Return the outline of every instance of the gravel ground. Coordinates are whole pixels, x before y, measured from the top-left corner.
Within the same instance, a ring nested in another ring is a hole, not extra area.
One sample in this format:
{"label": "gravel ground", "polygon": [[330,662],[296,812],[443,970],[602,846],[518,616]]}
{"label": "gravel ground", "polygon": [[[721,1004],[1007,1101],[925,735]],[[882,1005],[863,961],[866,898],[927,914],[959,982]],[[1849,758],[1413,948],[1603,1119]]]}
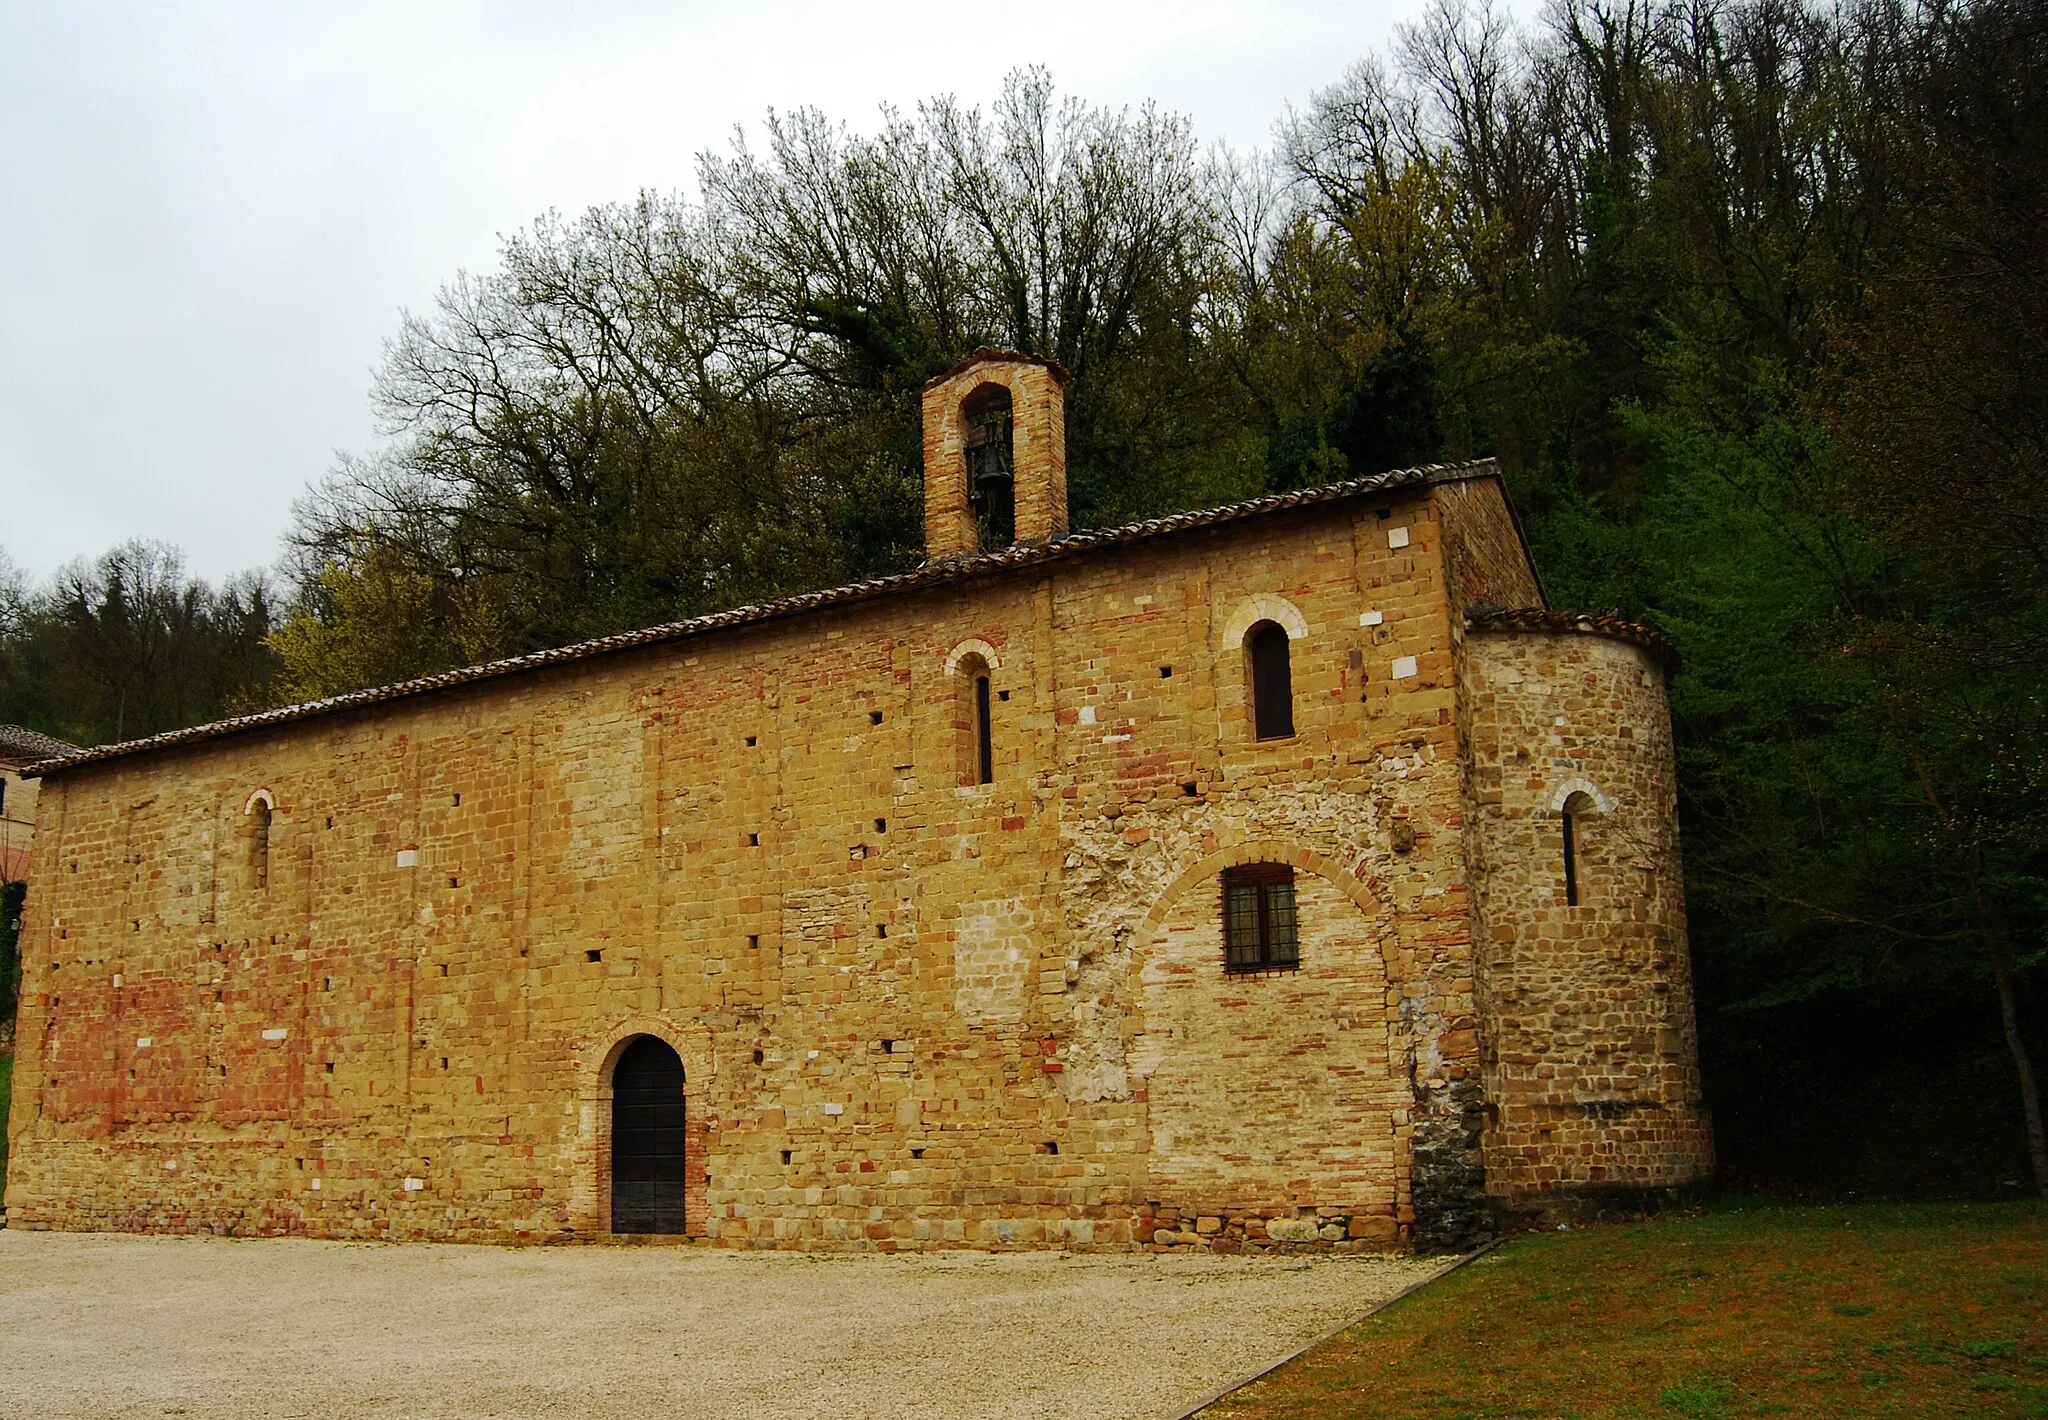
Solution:
{"label": "gravel ground", "polygon": [[751,1420],[933,1416],[1159,1420],[1426,1274],[1435,1263],[1408,1259],[1257,1259],[1064,1254],[812,1256],[625,1247],[515,1248],[0,1232],[0,1417],[35,1417],[746,1417]]}

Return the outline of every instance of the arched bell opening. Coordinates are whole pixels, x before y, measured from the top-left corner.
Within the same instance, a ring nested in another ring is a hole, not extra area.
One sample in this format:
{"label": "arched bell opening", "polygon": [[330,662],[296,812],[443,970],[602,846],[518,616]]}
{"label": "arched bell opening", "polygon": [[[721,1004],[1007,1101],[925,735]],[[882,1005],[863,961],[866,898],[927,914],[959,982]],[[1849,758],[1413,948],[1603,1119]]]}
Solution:
{"label": "arched bell opening", "polygon": [[961,404],[960,417],[969,503],[976,526],[979,550],[986,552],[1000,550],[1016,544],[1016,489],[1013,451],[1012,398],[1007,386],[990,382],[976,388]]}
{"label": "arched bell opening", "polygon": [[630,1041],[620,1053],[612,1071],[610,1144],[611,1232],[625,1234],[682,1234],[685,1230],[686,1150],[685,1066],[676,1050],[657,1036],[641,1035]]}

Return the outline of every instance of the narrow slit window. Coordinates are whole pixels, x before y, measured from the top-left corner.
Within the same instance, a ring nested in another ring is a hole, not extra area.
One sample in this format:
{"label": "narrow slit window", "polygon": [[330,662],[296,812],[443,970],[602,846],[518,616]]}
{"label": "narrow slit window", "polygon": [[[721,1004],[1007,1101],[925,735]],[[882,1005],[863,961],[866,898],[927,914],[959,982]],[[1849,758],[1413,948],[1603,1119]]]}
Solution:
{"label": "narrow slit window", "polygon": [[1562,854],[1566,901],[1568,906],[1576,906],[1580,903],[1577,873],[1576,814],[1568,807],[1561,815],[1562,829]]}
{"label": "narrow slit window", "polygon": [[272,812],[268,803],[258,800],[251,810],[251,829],[250,850],[252,884],[259,891],[266,889],[268,885]]}
{"label": "narrow slit window", "polygon": [[1294,736],[1289,637],[1285,629],[1276,622],[1264,621],[1253,626],[1247,634],[1245,644],[1253,706],[1254,737],[1259,740],[1285,739]]}
{"label": "narrow slit window", "polygon": [[1583,860],[1586,849],[1586,832],[1589,821],[1598,814],[1596,804],[1587,793],[1572,793],[1564,802],[1560,815],[1560,844],[1566,906],[1581,906],[1584,899]]}
{"label": "narrow slit window", "polygon": [[976,784],[988,784],[993,782],[994,770],[992,731],[991,681],[986,674],[976,677],[975,686]]}
{"label": "narrow slit window", "polygon": [[1300,964],[1293,869],[1283,864],[1257,864],[1225,870],[1222,879],[1226,971],[1253,972],[1296,968]]}

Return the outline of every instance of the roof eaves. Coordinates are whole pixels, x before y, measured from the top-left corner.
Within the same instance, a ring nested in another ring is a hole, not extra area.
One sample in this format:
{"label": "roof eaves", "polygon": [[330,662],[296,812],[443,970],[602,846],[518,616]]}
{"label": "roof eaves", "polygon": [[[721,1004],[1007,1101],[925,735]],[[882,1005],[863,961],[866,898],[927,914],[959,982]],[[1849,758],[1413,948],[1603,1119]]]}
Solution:
{"label": "roof eaves", "polygon": [[89,748],[35,765],[34,773],[42,778],[109,761],[317,718],[636,649],[671,643],[711,632],[754,625],[1077,557],[1089,553],[1297,509],[1331,504],[1396,489],[1498,475],[1493,459],[1463,463],[1426,465],[1088,532],[1072,533],[1052,541],[928,563],[911,571],[622,633],[120,743]]}
{"label": "roof eaves", "polygon": [[1554,610],[1539,607],[1507,608],[1475,606],[1466,608],[1464,615],[1467,627],[1474,630],[1535,631],[1587,634],[1628,642],[1649,651],[1669,673],[1676,673],[1682,661],[1675,645],[1665,634],[1645,624],[1630,621],[1618,616]]}
{"label": "roof eaves", "polygon": [[1047,369],[1059,385],[1071,383],[1072,375],[1059,361],[1048,358],[1030,355],[1015,351],[984,346],[978,348],[969,356],[926,382],[921,388],[927,392],[977,365],[985,363],[1002,363],[1036,365]]}
{"label": "roof eaves", "polygon": [[20,725],[0,724],[0,762],[12,767],[27,766],[78,753],[81,747]]}

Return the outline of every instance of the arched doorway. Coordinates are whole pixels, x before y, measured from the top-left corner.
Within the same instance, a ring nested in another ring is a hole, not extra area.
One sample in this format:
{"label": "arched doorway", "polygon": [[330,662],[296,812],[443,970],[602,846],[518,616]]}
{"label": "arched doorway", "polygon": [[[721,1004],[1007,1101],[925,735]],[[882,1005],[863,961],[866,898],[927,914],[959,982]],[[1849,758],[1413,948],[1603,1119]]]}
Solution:
{"label": "arched doorway", "polygon": [[621,1054],[614,1069],[611,1136],[612,1232],[637,1234],[679,1234],[685,1231],[685,1071],[678,1053],[659,1037],[643,1035],[634,1039]]}

